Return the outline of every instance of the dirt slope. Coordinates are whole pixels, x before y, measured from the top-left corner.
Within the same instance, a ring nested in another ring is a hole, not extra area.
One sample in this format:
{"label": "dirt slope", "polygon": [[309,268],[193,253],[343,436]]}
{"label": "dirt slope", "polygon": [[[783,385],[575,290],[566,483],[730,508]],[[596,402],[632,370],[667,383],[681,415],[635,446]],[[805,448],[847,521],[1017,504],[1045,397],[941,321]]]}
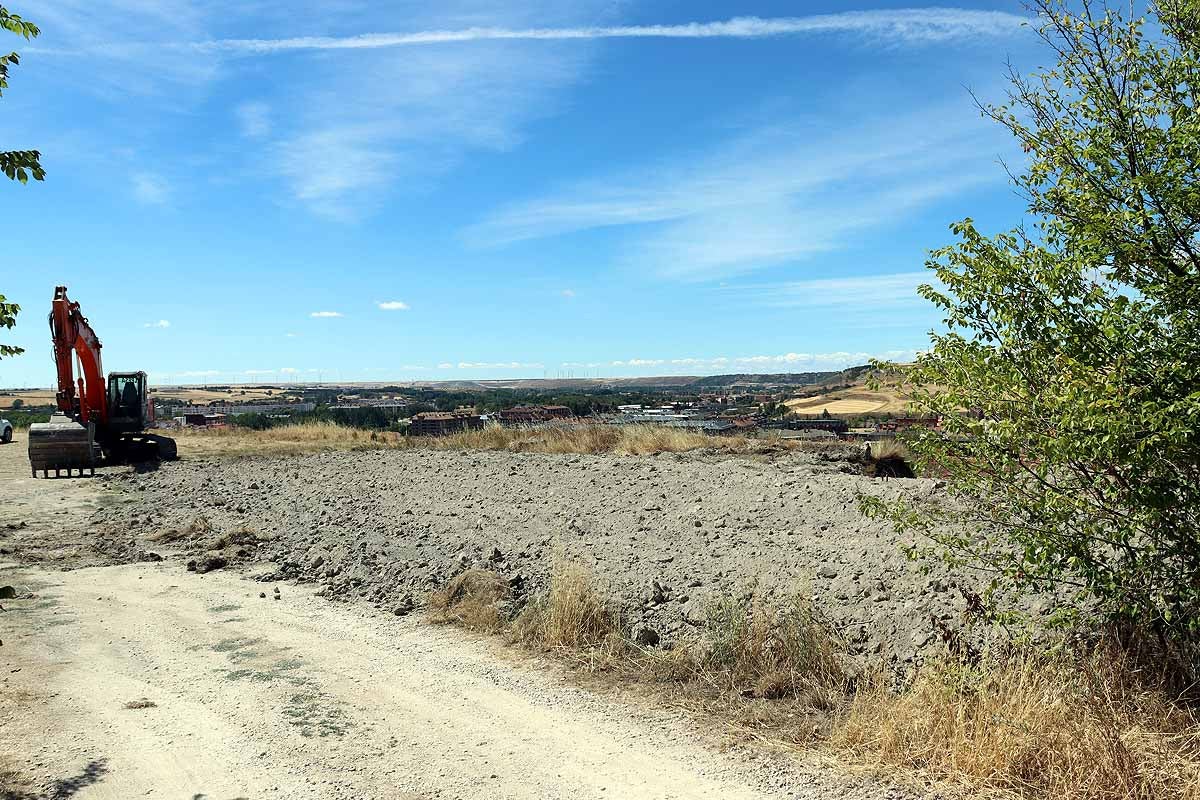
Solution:
{"label": "dirt slope", "polygon": [[[620,602],[629,626],[649,626],[667,642],[702,623],[713,598],[758,587],[810,596],[835,621],[863,662],[907,663],[937,643],[930,617],[953,621],[962,613],[963,599],[938,564],[928,574],[905,557],[890,525],[866,519],[858,509],[859,493],[920,499],[939,491],[934,480],[878,481],[855,474],[859,466],[809,452],[754,459],[679,453],[656,456],[590,456],[495,452],[375,451],[222,462],[199,460],[169,464],[156,472],[109,480],[116,501],[92,516],[96,531],[127,551],[182,546],[202,558],[206,549],[234,534],[240,543],[223,554],[272,561],[281,577],[318,581],[327,597],[368,599],[389,610],[409,596],[417,602],[469,565],[495,569],[530,591],[543,590],[556,557],[583,564],[599,578],[604,592]],[[205,523],[203,532],[175,541],[153,538],[189,530],[198,519]]]}

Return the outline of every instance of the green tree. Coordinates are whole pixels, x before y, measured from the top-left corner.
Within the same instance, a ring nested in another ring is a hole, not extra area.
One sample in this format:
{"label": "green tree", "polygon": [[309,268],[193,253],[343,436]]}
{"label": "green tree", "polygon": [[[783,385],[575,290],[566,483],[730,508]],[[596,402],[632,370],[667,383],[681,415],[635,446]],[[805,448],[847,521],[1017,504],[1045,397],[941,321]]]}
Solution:
{"label": "green tree", "polygon": [[968,219],[951,227],[960,242],[933,253],[929,264],[939,282],[920,291],[945,313],[946,333],[931,334],[932,348],[898,376],[913,385],[916,410],[942,417],[942,431],[915,431],[909,444],[926,468],[946,477],[952,499],[929,508],[865,500],[867,512],[889,517],[903,530],[924,532],[942,555],[990,570],[998,584],[1019,590],[1067,589],[1110,615],[1194,643],[1200,631],[1200,229],[1200,4],[1193,0],[1161,0],[1152,10],[1152,36],[1145,22],[1090,0],[1069,5],[1059,0],[1038,0],[1039,32],[1057,55],[1057,66],[1025,78],[1012,71],[1009,103],[983,107],[985,114],[1009,129],[1029,156],[1028,167],[1011,177],[1028,202],[1032,226],[988,238]]}
{"label": "green tree", "polygon": [[[0,169],[8,178],[26,183],[30,176],[39,181],[44,180],[45,173],[40,163],[40,152],[35,150],[0,151]],[[36,25],[0,6],[0,28],[20,36],[27,40],[37,36],[40,32]],[[14,51],[6,55],[0,55],[0,97],[8,86],[8,77],[10,66],[18,65],[20,61],[19,54]]]}
{"label": "green tree", "polygon": [[[45,174],[40,162],[40,153],[35,150],[21,151],[0,151],[0,169],[8,178],[26,183],[31,175],[36,180],[43,180]],[[0,28],[21,36],[27,40],[40,34],[37,26],[0,6]],[[0,293],[0,327],[10,329],[14,327],[20,308],[18,304],[7,302],[5,296]],[[7,80],[10,66],[19,64],[19,56],[15,51],[5,55],[0,55],[0,97],[8,86]],[[24,349],[0,343],[0,358],[9,357],[22,353]]]}

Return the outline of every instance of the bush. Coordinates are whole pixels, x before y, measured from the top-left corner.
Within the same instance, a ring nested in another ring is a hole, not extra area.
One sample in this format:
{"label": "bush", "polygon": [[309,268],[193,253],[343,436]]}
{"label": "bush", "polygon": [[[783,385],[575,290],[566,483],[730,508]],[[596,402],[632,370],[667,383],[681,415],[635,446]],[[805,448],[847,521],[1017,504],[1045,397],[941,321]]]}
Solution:
{"label": "bush", "polygon": [[948,327],[901,377],[915,385],[912,402],[920,413],[942,417],[942,431],[918,431],[908,443],[922,464],[947,478],[954,502],[927,508],[867,501],[867,511],[888,516],[901,528],[927,533],[945,557],[985,568],[1015,591],[1064,590],[1113,617],[1145,626],[1161,637],[1195,642],[1200,630],[1200,370],[1200,206],[1195,201],[1195,164],[1200,162],[1200,119],[1193,98],[1200,96],[1200,18],[1193,3],[1158,3],[1156,38],[1149,41],[1137,20],[1123,19],[1118,10],[1091,1],[1069,6],[1056,0],[1041,0],[1042,34],[1060,56],[1057,67],[1028,79],[1014,76],[1009,105],[984,110],[1013,133],[1030,157],[1029,169],[1015,178],[1037,227],[987,238],[967,220],[952,227],[961,243],[935,252],[929,264],[939,283],[921,289],[945,314]]}

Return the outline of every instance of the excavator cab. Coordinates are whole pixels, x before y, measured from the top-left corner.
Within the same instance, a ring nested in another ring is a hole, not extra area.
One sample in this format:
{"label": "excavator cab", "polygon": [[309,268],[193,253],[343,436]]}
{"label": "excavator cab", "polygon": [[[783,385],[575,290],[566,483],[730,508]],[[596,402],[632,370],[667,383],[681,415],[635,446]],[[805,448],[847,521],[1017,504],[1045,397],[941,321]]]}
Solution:
{"label": "excavator cab", "polygon": [[108,386],[107,397],[109,425],[116,431],[123,432],[144,430],[152,420],[146,372],[110,373],[108,377]]}

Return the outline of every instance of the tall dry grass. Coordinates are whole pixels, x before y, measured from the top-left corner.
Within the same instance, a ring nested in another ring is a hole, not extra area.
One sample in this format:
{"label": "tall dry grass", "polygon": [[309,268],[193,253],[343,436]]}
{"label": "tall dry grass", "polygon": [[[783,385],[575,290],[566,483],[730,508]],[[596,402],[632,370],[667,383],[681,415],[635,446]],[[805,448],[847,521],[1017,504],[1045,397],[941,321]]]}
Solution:
{"label": "tall dry grass", "polygon": [[184,428],[170,431],[169,435],[176,440],[179,454],[184,457],[211,456],[238,457],[259,455],[278,456],[290,456],[322,451],[379,449],[397,446],[401,437],[394,433],[370,431],[344,426],[329,422],[311,422],[260,430],[237,427],[213,428]]}
{"label": "tall dry grass", "polygon": [[514,622],[512,629],[513,638],[526,644],[549,649],[582,650],[608,644],[621,634],[619,617],[597,588],[591,574],[578,565],[565,563],[556,567],[552,574],[549,589],[545,595],[529,601]]}
{"label": "tall dry grass", "polygon": [[1200,796],[1200,717],[1151,684],[1116,649],[1102,648],[1086,656],[1023,654],[974,668],[946,660],[925,666],[905,692],[893,692],[884,678],[865,683],[852,698],[845,714],[836,721],[829,745],[863,761],[917,771],[927,776],[984,790],[999,790],[1019,797],[1070,800],[1197,800]]}
{"label": "tall dry grass", "polygon": [[402,449],[483,450],[556,454],[596,454],[645,455],[658,453],[708,450],[729,453],[757,453],[787,450],[837,451],[847,448],[845,444],[781,439],[777,437],[709,436],[691,431],[654,426],[577,424],[537,428],[506,428],[496,425],[442,437],[409,437],[390,432],[368,431],[327,422],[312,422],[278,427],[260,431],[242,428],[185,429],[172,432],[182,456],[240,456],[264,455],[282,456],[334,450]]}
{"label": "tall dry grass", "polygon": [[686,640],[677,648],[691,667],[694,679],[710,683],[716,688],[749,697],[768,699],[804,698],[820,709],[833,708],[846,689],[847,681],[839,655],[845,649],[829,627],[818,619],[810,603],[799,595],[772,601],[752,593],[740,597],[722,596],[710,603],[701,635]]}

